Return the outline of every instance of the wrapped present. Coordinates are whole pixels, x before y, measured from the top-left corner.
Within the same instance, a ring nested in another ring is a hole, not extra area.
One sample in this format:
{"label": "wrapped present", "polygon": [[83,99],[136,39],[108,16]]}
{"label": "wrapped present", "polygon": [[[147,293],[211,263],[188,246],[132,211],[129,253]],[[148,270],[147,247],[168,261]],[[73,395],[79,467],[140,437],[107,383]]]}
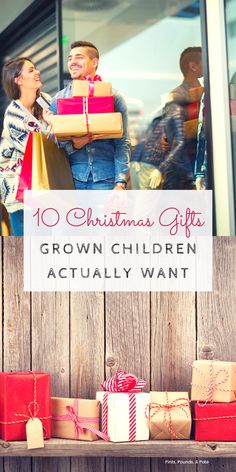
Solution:
{"label": "wrapped present", "polygon": [[236,100],[236,84],[234,83],[232,84],[230,84],[230,98],[234,100]]}
{"label": "wrapped present", "polygon": [[85,80],[73,80],[72,87],[72,96],[84,97],[93,96],[104,96],[102,97],[108,96],[112,96],[112,84],[109,82],[105,82],[101,81],[101,77],[99,75],[95,75],[94,79],[92,79],[89,75],[87,76],[86,76]]}
{"label": "wrapped present", "polygon": [[195,119],[189,120],[188,120],[184,122],[184,134],[187,139],[192,139],[197,138],[198,124],[198,118]]}
{"label": "wrapped present", "polygon": [[196,87],[190,88],[188,92],[189,96],[189,100],[191,103],[194,102],[199,102],[201,99],[202,93],[203,95],[204,88],[200,86],[201,87]]}
{"label": "wrapped present", "polygon": [[100,437],[105,440],[108,440],[108,437],[99,431],[99,421],[100,403],[98,400],[76,399],[56,397],[51,397],[52,421],[52,437],[74,439],[79,440],[92,441],[96,440]]}
{"label": "wrapped present", "polygon": [[232,129],[233,133],[236,133],[236,116],[231,116]]}
{"label": "wrapped present", "polygon": [[88,113],[86,114],[103,113],[114,113],[114,96],[109,96],[107,97],[81,97],[63,98],[57,99],[57,110],[59,115],[70,115]]}
{"label": "wrapped present", "polygon": [[149,427],[147,418],[145,416],[145,409],[150,400],[150,394],[141,392],[146,382],[142,380],[138,380],[134,375],[128,374],[124,371],[120,371],[101,385],[105,391],[101,392],[97,392],[96,398],[101,401],[102,407],[102,431],[107,434],[112,442],[139,441],[149,439]]}
{"label": "wrapped present", "polygon": [[[26,431],[27,425],[35,419],[40,420],[42,423],[45,440],[51,437],[51,415],[50,392],[50,378],[49,374],[42,372],[8,372],[0,373],[0,437],[5,440],[26,440]],[[36,425],[40,421],[35,421]]]}
{"label": "wrapped present", "polygon": [[236,400],[236,362],[230,362],[206,360],[197,360],[193,362],[192,371],[192,379],[191,400],[210,402],[231,402]]}
{"label": "wrapped present", "polygon": [[108,113],[92,114],[88,115],[84,114],[80,115],[55,115],[51,118],[53,130],[55,135],[60,139],[68,139],[72,136],[81,136],[89,134],[93,134],[100,135],[105,139],[110,138],[118,138],[122,137],[123,133],[123,128],[122,117],[121,113],[117,112],[115,113]]}
{"label": "wrapped present", "polygon": [[184,392],[154,392],[150,392],[150,403],[146,409],[146,418],[149,416],[150,434],[150,439],[158,440],[167,439],[189,439],[191,431],[191,415],[189,403],[188,393]]}
{"label": "wrapped present", "polygon": [[195,431],[194,436],[196,441],[236,441],[236,402],[226,403],[201,403],[197,402],[194,406],[194,417]]}
{"label": "wrapped present", "polygon": [[231,100],[230,103],[231,111],[231,115],[236,116],[236,100],[234,99],[235,100]]}
{"label": "wrapped present", "polygon": [[199,112],[200,106],[199,107],[199,102],[192,102],[194,103],[190,103],[185,106],[186,118],[187,120],[191,120],[198,119]]}

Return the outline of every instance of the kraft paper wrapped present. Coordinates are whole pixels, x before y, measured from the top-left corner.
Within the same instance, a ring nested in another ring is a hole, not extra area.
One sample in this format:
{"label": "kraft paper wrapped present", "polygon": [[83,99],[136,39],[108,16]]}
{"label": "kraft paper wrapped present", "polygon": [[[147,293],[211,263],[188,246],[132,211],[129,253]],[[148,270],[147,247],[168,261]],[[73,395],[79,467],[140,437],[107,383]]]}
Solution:
{"label": "kraft paper wrapped present", "polygon": [[114,96],[109,96],[107,97],[83,97],[61,98],[57,99],[57,111],[59,115],[81,114],[85,113],[89,114],[94,113],[114,113]]}
{"label": "kraft paper wrapped present", "polygon": [[100,403],[98,400],[78,399],[55,397],[51,397],[52,423],[52,437],[90,441],[94,441],[102,437],[102,439],[108,439],[99,430],[99,423]]}
{"label": "kraft paper wrapped present", "polygon": [[236,441],[236,402],[226,403],[201,403],[197,402],[194,406],[194,411],[195,437],[194,435],[196,441]]}
{"label": "kraft paper wrapped present", "polygon": [[167,439],[189,439],[191,431],[191,416],[188,393],[186,392],[154,392],[150,392],[150,403],[146,410],[146,416],[150,415],[149,419],[150,431],[150,439],[158,440]]}
{"label": "kraft paper wrapped present", "polygon": [[236,133],[236,116],[232,115],[231,117],[232,129],[233,133]]}
{"label": "kraft paper wrapped present", "polygon": [[235,99],[236,101],[236,84],[234,83],[235,84],[230,84],[230,97],[231,99]]}
{"label": "kraft paper wrapped present", "polygon": [[203,93],[204,89],[204,88],[200,86],[201,87],[196,87],[190,88],[188,94],[189,92],[189,100],[191,103],[194,102],[199,102]]}
{"label": "kraft paper wrapped present", "polygon": [[197,360],[193,362],[192,371],[192,379],[191,400],[206,402],[226,402],[226,403],[235,401],[236,397],[236,362],[215,361],[209,360]]}
{"label": "kraft paper wrapped present", "polygon": [[119,111],[114,113],[104,113],[85,115],[55,115],[51,117],[52,127],[55,135],[60,139],[68,139],[72,136],[81,136],[89,134],[94,134],[101,135],[103,139],[121,138],[123,134],[123,130],[122,115]]}
{"label": "kraft paper wrapped present", "polygon": [[[41,425],[42,441],[51,437],[51,414],[50,391],[50,377],[48,373],[40,372],[33,372],[28,371],[24,372],[4,372],[0,373],[0,437],[7,441],[22,440],[26,440],[26,430],[30,420],[35,419],[35,424]],[[43,445],[35,446],[36,447],[43,447]],[[41,442],[39,434],[39,444]],[[31,448],[28,443],[28,448]]]}
{"label": "kraft paper wrapped present", "polygon": [[109,82],[102,82],[100,76],[95,76],[94,80],[91,80],[88,75],[86,80],[73,80],[72,87],[72,96],[84,97],[93,96],[95,97],[100,96],[112,96],[112,84]]}
{"label": "kraft paper wrapped present", "polygon": [[184,122],[184,134],[187,139],[190,139],[197,138],[198,122],[198,118],[194,118],[196,119],[189,120]]}
{"label": "kraft paper wrapped present", "polygon": [[149,427],[148,420],[145,416],[145,409],[150,400],[150,394],[141,392],[142,389],[146,382],[142,380],[138,380],[134,375],[128,374],[124,371],[119,371],[112,377],[104,382],[102,386],[106,391],[97,392],[96,398],[101,401],[102,407],[102,427],[103,433],[108,434],[111,442],[129,442],[147,440],[149,439]]}

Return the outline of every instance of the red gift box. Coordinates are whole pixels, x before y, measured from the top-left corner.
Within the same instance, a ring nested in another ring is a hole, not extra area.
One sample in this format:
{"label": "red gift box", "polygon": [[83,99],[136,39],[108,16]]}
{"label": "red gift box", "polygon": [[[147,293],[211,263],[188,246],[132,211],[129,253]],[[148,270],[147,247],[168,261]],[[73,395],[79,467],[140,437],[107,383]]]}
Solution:
{"label": "red gift box", "polygon": [[91,114],[98,113],[114,113],[114,96],[108,96],[106,97],[79,97],[65,98],[57,99],[57,110],[58,114],[62,115],[75,114],[82,114],[87,113]]}
{"label": "red gift box", "polygon": [[195,403],[194,409],[195,415],[195,423],[195,441],[236,441],[236,402],[232,402],[230,403]]}
{"label": "red gift box", "polygon": [[44,439],[49,439],[51,436],[51,412],[50,389],[50,378],[49,374],[42,372],[31,372],[10,372],[0,373],[0,437],[5,440],[26,440],[26,423],[31,418],[37,417],[42,421],[44,434]]}
{"label": "red gift box", "polygon": [[231,111],[231,115],[235,116],[236,114],[236,100],[232,100],[230,101]]}

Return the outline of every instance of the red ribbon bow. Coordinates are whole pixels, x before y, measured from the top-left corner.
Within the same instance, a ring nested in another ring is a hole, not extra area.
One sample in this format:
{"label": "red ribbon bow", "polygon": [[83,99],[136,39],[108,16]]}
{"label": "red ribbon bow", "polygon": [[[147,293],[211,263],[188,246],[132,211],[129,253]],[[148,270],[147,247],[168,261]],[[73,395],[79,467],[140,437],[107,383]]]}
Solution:
{"label": "red ribbon bow", "polygon": [[94,96],[94,82],[100,82],[102,81],[101,76],[97,74],[97,76],[96,74],[92,80],[92,77],[89,75],[88,74],[85,78],[89,83],[89,97]]}
{"label": "red ribbon bow", "polygon": [[146,381],[139,379],[134,375],[121,370],[120,370],[112,377],[104,381],[101,385],[104,390],[110,392],[121,392],[136,393],[141,392],[143,388],[146,384]]}
{"label": "red ribbon bow", "polygon": [[93,79],[92,79],[90,75],[88,75],[85,77],[85,81],[86,80],[90,82],[98,81],[102,81],[102,79],[100,75],[96,74]]}

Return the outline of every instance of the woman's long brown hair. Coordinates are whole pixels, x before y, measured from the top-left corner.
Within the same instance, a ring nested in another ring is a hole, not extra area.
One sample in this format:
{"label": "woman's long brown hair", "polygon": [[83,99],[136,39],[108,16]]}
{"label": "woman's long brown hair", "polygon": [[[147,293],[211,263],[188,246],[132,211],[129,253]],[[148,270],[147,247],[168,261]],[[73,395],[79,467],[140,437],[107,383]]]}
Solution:
{"label": "woman's long brown hair", "polygon": [[[2,84],[5,92],[9,99],[15,100],[20,98],[20,87],[15,82],[15,78],[19,77],[22,71],[23,66],[25,61],[29,61],[34,66],[33,62],[29,58],[25,57],[18,57],[20,58],[15,58],[8,61],[4,64],[2,72]],[[34,116],[38,119],[42,119],[42,109],[36,101],[34,104]],[[41,91],[37,90],[36,97],[40,97],[40,92]]]}

